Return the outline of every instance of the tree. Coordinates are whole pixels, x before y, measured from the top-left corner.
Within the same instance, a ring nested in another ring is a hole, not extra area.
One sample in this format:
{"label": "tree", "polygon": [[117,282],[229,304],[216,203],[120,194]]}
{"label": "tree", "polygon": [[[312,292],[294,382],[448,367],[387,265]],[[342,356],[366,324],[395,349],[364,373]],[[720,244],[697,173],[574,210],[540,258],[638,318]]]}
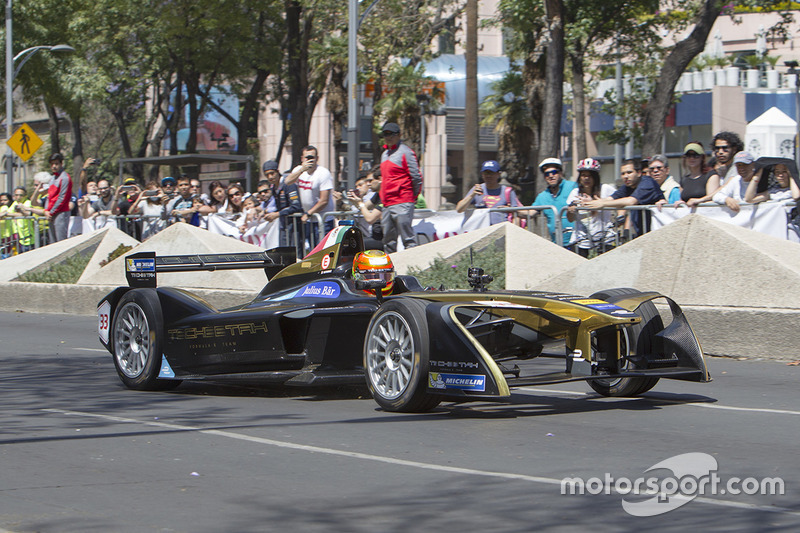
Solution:
{"label": "tree", "polygon": [[528,173],[530,148],[533,135],[531,114],[524,96],[524,83],[518,68],[514,64],[501,80],[493,83],[491,87],[492,91],[481,103],[482,125],[487,126],[493,125],[498,136],[499,143],[498,158],[501,167],[506,169],[509,181],[516,184]]}

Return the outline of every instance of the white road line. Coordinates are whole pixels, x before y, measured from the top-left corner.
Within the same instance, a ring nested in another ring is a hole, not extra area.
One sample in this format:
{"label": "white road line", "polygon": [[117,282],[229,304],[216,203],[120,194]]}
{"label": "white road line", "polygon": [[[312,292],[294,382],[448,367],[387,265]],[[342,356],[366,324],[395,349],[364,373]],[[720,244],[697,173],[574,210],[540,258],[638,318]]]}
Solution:
{"label": "white road line", "polygon": [[[199,433],[229,438],[237,440],[295,450],[339,456],[428,470],[460,474],[531,482],[541,484],[561,486],[562,480],[553,478],[449,466],[399,459],[395,458],[307,445],[252,436],[221,430],[202,429],[198,427],[135,419],[101,414],[50,408],[41,411],[51,413],[100,419],[123,423],[128,423],[172,429],[178,431],[194,431]],[[694,500],[705,504],[726,507],[740,508],[800,516],[800,512],[791,509],[772,506],[766,506],[726,500],[699,497]]]}
{"label": "white road line", "polygon": [[737,407],[706,403],[691,403],[682,404],[687,406],[700,407],[714,409],[728,410],[748,412],[755,412],[775,414],[779,414],[800,415],[799,411],[763,408],[753,408]]}
{"label": "white road line", "polygon": [[79,347],[75,348],[71,348],[78,351],[82,351],[99,352],[108,353],[108,350],[96,348],[82,348]]}
{"label": "white road line", "polygon": [[[771,414],[775,414],[800,415],[800,411],[764,408],[756,408],[729,406],[711,403],[701,402],[683,402],[679,400],[659,399],[657,400],[686,406],[745,412],[755,412]],[[560,394],[582,396],[592,395],[592,393],[577,391],[573,391],[549,389],[527,388],[521,387],[513,390],[533,392]],[[628,400],[644,400],[649,398],[644,397],[630,398]],[[603,397],[596,395],[599,399]]]}

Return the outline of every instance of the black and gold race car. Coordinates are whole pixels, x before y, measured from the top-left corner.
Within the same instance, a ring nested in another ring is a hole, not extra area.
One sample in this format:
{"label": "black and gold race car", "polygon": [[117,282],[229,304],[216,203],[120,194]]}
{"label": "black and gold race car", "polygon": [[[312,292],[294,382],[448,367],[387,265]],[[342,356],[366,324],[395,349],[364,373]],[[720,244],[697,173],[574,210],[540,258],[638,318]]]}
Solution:
{"label": "black and gold race car", "polygon": [[[305,258],[296,262],[294,249],[281,248],[259,253],[155,257],[154,253],[138,253],[125,258],[128,287],[119,287],[103,298],[97,309],[100,342],[110,351],[119,376],[127,387],[139,390],[161,390],[177,386],[183,380],[257,379],[278,381],[289,385],[366,384],[379,405],[390,411],[422,412],[431,409],[444,400],[460,401],[508,397],[512,388],[584,380],[602,396],[635,396],[651,389],[660,378],[705,382],[711,381],[700,345],[678,304],[659,293],[624,289],[605,290],[587,297],[531,291],[487,290],[491,278],[478,268],[469,269],[471,290],[437,290],[422,287],[414,276],[395,276],[391,295],[382,295],[385,280],[353,280],[352,263],[363,247],[362,233],[353,226],[338,226]],[[156,286],[157,272],[234,269],[238,268],[264,268],[270,281],[250,303],[221,311],[185,290]],[[660,313],[653,301],[665,302]],[[553,369],[554,357],[562,361]]]}

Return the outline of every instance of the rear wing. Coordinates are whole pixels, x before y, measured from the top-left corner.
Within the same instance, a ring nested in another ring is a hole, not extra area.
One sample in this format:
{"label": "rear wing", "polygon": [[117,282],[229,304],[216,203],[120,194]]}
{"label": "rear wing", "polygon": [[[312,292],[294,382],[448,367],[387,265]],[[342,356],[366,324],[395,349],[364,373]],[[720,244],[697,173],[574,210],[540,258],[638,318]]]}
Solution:
{"label": "rear wing", "polygon": [[249,253],[176,255],[168,256],[157,256],[155,252],[142,252],[130,255],[125,258],[125,271],[128,285],[133,288],[153,288],[157,286],[156,273],[161,272],[182,272],[228,270],[263,268],[269,280],[284,268],[296,262],[296,251],[294,247],[280,247],[262,252]]}

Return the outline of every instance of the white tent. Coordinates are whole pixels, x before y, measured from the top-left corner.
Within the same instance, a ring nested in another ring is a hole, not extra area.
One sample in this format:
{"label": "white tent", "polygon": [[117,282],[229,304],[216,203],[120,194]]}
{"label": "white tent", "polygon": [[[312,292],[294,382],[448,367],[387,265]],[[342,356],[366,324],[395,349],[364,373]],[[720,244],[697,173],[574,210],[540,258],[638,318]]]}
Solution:
{"label": "white tent", "polygon": [[747,125],[745,136],[745,149],[751,152],[755,158],[764,156],[794,158],[794,140],[798,126],[795,121],[776,107],[772,107]]}

